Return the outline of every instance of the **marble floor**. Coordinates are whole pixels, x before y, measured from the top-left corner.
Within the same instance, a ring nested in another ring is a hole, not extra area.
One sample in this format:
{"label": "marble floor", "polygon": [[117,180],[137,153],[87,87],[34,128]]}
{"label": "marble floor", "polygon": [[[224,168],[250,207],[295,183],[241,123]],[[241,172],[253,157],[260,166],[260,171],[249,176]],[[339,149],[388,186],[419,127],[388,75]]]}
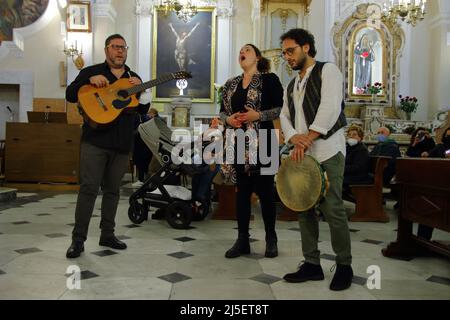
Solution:
{"label": "marble floor", "polygon": [[[133,225],[127,217],[129,185],[124,185],[117,216],[116,235],[128,244],[126,251],[112,250],[98,245],[99,233],[100,195],[97,200],[84,253],[77,259],[69,260],[64,257],[70,242],[77,196],[75,192],[60,192],[18,193],[16,199],[0,204],[0,299],[171,299],[264,300],[349,299],[450,299],[450,260],[436,256],[415,258],[409,261],[388,259],[381,255],[381,249],[396,238],[396,213],[392,209],[393,202],[386,203],[392,221],[388,223],[350,223],[355,277],[350,289],[340,292],[333,292],[328,289],[333,273],[329,271],[335,262],[327,222],[320,222],[320,247],[325,280],[300,284],[287,283],[282,278],[284,274],[295,271],[301,259],[300,234],[297,222],[277,221],[279,256],[273,259],[263,257],[265,245],[262,220],[258,209],[254,208],[255,220],[251,222],[252,255],[233,259],[224,259],[224,253],[233,243],[237,232],[235,221],[206,220],[192,223],[192,228],[187,230],[174,230],[163,220],[149,220],[140,225]],[[373,265],[380,267],[380,288],[368,289],[367,280],[373,274],[366,269]],[[434,239],[450,241],[450,234],[435,230]],[[81,281],[77,282],[79,289],[73,287],[73,270],[81,270]],[[353,210],[353,205],[346,202],[347,210]]]}

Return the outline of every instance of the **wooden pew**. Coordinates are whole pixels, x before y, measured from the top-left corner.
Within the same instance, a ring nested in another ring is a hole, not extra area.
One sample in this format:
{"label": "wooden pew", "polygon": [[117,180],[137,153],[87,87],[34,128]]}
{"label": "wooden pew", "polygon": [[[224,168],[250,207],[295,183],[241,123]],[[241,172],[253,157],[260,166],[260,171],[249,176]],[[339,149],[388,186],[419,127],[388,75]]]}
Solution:
{"label": "wooden pew", "polygon": [[5,140],[0,140],[0,183],[2,183],[5,177],[4,172],[5,154]]}
{"label": "wooden pew", "polygon": [[357,222],[388,222],[389,218],[385,212],[383,206],[383,173],[391,157],[379,156],[376,157],[371,157],[371,172],[374,177],[374,183],[367,185],[351,185],[351,191],[355,198],[356,207],[355,210],[355,214],[350,217],[350,221]]}
{"label": "wooden pew", "polygon": [[396,165],[396,183],[400,185],[400,210],[398,222],[398,226],[397,241],[390,243],[386,248],[382,250],[382,254],[387,257],[403,258],[416,256],[431,251],[450,257],[450,249],[446,245],[420,238],[412,234],[413,226],[413,222],[450,232],[450,160],[436,159],[404,158],[406,159],[398,159]]}
{"label": "wooden pew", "polygon": [[236,207],[235,196],[236,190],[235,192],[236,187],[234,185],[222,184],[214,184],[214,187],[217,193],[218,197],[218,206],[213,214],[212,219],[221,220],[236,220]]}

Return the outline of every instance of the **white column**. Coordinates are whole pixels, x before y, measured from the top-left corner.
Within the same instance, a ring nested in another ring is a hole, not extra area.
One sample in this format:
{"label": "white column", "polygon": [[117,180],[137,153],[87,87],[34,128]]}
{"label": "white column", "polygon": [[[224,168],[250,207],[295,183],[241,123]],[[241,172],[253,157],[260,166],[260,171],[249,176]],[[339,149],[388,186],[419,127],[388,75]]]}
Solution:
{"label": "white column", "polygon": [[232,72],[231,67],[235,59],[233,52],[233,42],[232,38],[233,30],[233,6],[231,1],[231,5],[227,6],[219,7],[217,10],[218,20],[217,18],[216,51],[216,82],[221,85],[223,85],[227,79],[231,77]]}
{"label": "white column", "polygon": [[335,21],[335,1],[325,1],[324,24],[325,28],[324,41],[324,61],[335,62],[335,58],[333,53],[332,44],[332,36],[331,31]]}
{"label": "white column", "polygon": [[153,1],[149,0],[136,0],[136,22],[137,26],[136,31],[136,71],[145,82],[151,79],[152,71],[152,50],[153,28]]}

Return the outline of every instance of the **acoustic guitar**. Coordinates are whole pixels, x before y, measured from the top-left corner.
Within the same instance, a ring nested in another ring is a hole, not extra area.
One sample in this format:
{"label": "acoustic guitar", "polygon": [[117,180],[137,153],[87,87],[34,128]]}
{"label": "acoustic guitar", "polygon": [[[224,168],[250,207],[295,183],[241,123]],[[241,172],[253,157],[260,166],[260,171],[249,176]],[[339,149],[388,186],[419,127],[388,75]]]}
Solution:
{"label": "acoustic guitar", "polygon": [[164,74],[155,79],[149,81],[138,85],[132,85],[127,77],[119,79],[107,87],[99,88],[89,84],[81,87],[78,92],[78,102],[85,116],[91,121],[98,125],[104,125],[112,122],[120,115],[123,110],[137,107],[140,103],[135,95],[147,89],[175,79],[184,79],[192,77],[190,73],[185,71],[179,71],[177,72]]}

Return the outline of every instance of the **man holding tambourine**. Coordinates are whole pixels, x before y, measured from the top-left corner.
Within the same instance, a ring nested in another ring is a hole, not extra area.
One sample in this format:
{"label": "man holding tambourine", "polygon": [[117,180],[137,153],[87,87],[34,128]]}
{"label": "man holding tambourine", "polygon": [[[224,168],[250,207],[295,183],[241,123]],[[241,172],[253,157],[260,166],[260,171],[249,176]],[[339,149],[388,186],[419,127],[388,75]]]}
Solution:
{"label": "man holding tambourine", "polygon": [[[295,179],[296,174],[302,172],[309,176],[311,171],[300,168],[303,162],[316,162],[321,171],[325,171],[329,185],[327,191],[322,193],[313,205],[299,209],[299,220],[303,253],[305,260],[297,272],[284,275],[284,279],[289,282],[302,282],[312,280],[323,280],[324,276],[320,263],[320,252],[318,248],[319,227],[314,208],[317,203],[330,228],[332,246],[336,256],[336,272],[330,285],[330,290],[343,290],[349,288],[353,278],[350,236],[346,214],[342,199],[342,189],[345,160],[345,141],[344,128],[346,121],[343,109],[342,75],[337,66],[331,63],[323,63],[315,60],[316,51],[313,35],[304,29],[292,29],[281,36],[283,57],[294,70],[298,70],[299,74],[290,82],[284,94],[284,105],[280,114],[281,126],[286,139],[293,147],[290,158],[286,159],[280,168],[280,179]],[[316,182],[311,182],[303,188],[300,183],[294,184],[297,192],[293,191],[291,199],[308,194],[316,188]],[[289,175],[282,175],[283,167],[292,168]],[[298,182],[308,181],[308,179],[298,179]],[[283,184],[277,180],[277,186]]]}

